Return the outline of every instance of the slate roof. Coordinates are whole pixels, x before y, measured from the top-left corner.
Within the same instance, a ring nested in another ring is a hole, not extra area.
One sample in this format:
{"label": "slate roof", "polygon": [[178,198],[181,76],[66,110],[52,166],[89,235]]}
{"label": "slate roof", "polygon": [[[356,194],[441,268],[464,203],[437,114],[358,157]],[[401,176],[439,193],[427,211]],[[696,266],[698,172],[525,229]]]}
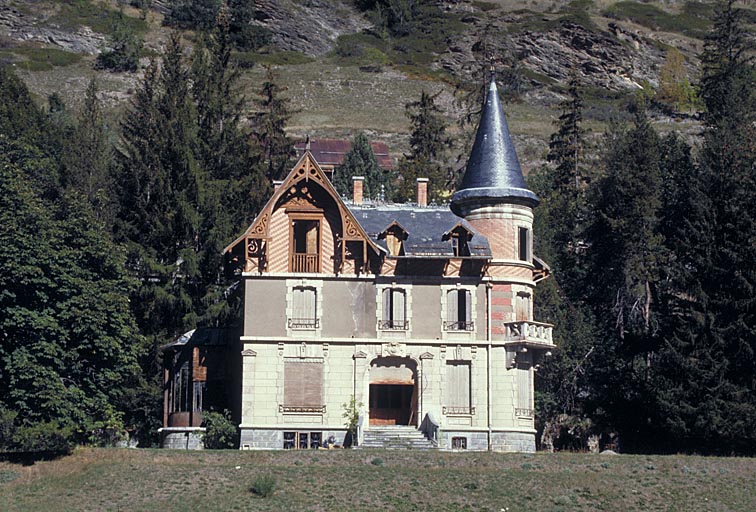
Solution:
{"label": "slate roof", "polygon": [[520,164],[509,131],[506,119],[499,97],[495,82],[491,80],[473,147],[466,168],[461,186],[452,197],[451,209],[460,212],[459,203],[470,201],[485,200],[497,202],[521,202],[531,207],[537,205],[539,201],[536,195],[526,187]]}
{"label": "slate roof", "polygon": [[377,206],[368,204],[359,205],[347,204],[351,212],[372,240],[387,253],[389,252],[385,239],[379,239],[379,235],[396,221],[409,234],[403,244],[405,257],[440,257],[444,258],[455,257],[450,240],[443,240],[443,235],[460,224],[474,234],[468,245],[472,258],[491,258],[491,250],[487,238],[475,232],[471,225],[445,207],[420,207],[413,205],[386,204]]}
{"label": "slate roof", "polygon": [[223,346],[227,344],[227,329],[219,328],[202,327],[197,329],[191,330],[183,334],[170,343],[160,347],[160,351],[173,350],[189,345],[196,346]]}
{"label": "slate roof", "polygon": [[[337,139],[310,139],[310,152],[318,163],[322,166],[332,166],[336,167],[341,165],[347,152],[351,149],[351,142],[347,140]],[[386,144],[382,142],[370,142],[371,146],[378,162],[379,167],[385,170],[390,170],[394,168],[394,163]],[[295,143],[298,159],[304,154],[306,146],[306,140]]]}

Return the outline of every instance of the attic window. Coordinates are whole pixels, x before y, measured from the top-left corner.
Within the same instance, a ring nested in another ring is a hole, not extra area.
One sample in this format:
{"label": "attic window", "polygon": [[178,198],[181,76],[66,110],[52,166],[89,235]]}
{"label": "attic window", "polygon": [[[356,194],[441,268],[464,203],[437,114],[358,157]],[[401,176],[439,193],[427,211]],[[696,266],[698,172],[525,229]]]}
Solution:
{"label": "attic window", "polygon": [[462,226],[458,225],[444,236],[445,241],[447,239],[451,240],[453,253],[455,257],[461,257],[470,256],[470,250],[468,242],[472,239],[472,233]]}
{"label": "attic window", "polygon": [[404,256],[404,251],[403,242],[408,238],[408,234],[401,226],[396,223],[394,223],[382,233],[378,237],[379,239],[384,238],[388,249],[391,256]]}

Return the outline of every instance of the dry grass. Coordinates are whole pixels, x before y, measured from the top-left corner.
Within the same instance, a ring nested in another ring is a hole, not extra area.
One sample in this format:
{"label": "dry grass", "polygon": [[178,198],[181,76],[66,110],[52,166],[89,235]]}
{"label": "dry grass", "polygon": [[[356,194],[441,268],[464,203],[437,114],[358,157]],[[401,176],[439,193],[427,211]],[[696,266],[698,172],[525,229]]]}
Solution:
{"label": "dry grass", "polygon": [[[752,510],[756,486],[756,459],[682,456],[604,456],[584,454],[513,454],[356,451],[246,452],[183,452],[152,450],[80,449],[67,458],[26,467],[0,462],[0,500],[4,511],[65,510],[381,510],[618,510],[627,511]],[[263,499],[250,492],[257,477],[270,474],[276,479],[276,494]],[[378,455],[385,462],[380,465],[371,463]],[[9,474],[18,477],[8,483]]]}

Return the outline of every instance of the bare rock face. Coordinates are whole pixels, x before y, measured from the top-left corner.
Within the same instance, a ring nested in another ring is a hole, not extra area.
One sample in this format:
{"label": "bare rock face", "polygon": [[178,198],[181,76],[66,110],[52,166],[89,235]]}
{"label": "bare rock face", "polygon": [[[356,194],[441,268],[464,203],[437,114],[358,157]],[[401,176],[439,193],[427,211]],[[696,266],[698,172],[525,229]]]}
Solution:
{"label": "bare rock face", "polygon": [[105,42],[105,36],[93,31],[88,27],[81,27],[74,31],[62,29],[53,25],[46,25],[42,19],[27,15],[8,5],[0,5],[0,36],[16,41],[23,42],[31,41],[54,46],[67,51],[91,55],[95,55],[99,53]]}
{"label": "bare rock face", "polygon": [[[522,66],[528,70],[560,82],[564,83],[572,69],[578,69],[586,85],[613,90],[640,89],[645,82],[656,85],[658,78],[658,70],[664,58],[663,52],[649,41],[615,26],[612,33],[595,29],[589,30],[578,24],[565,20],[550,29],[542,31],[526,31],[510,36],[506,35],[489,42],[489,49],[494,55],[505,53],[518,55]],[[438,65],[460,76],[468,75],[479,60],[474,51],[477,40],[475,34],[466,34],[450,42],[449,50],[438,58]]]}
{"label": "bare rock face", "polygon": [[370,26],[370,23],[343,0],[258,0],[256,7],[258,11],[257,16],[260,24],[272,30],[274,46],[283,50],[296,51],[315,56],[324,54],[333,49],[336,40],[340,35],[355,33]]}

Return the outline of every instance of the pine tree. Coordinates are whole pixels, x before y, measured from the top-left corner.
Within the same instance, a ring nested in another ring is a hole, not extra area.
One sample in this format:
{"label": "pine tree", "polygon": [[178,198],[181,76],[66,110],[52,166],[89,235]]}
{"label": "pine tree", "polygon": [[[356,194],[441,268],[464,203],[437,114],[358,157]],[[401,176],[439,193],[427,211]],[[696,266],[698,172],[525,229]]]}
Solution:
{"label": "pine tree", "polygon": [[265,169],[265,174],[269,180],[279,180],[286,176],[292,165],[292,159],[295,153],[293,142],[286,134],[285,127],[292,114],[289,108],[289,99],[279,97],[286,89],[277,85],[273,71],[271,67],[267,67],[266,79],[263,83],[258,93],[258,97],[254,102],[257,111],[252,116],[253,133],[259,147],[259,159]]}
{"label": "pine tree", "polygon": [[748,46],[739,10],[729,1],[718,6],[711,34],[707,37],[702,62],[701,96],[706,106],[704,141],[698,170],[678,164],[670,192],[675,214],[667,223],[669,249],[675,255],[675,265],[670,267],[668,294],[669,311],[664,350],[660,354],[656,386],[660,416],[665,422],[667,439],[677,448],[724,452],[753,453],[756,427],[756,386],[752,378],[756,370],[756,322],[754,293],[756,280],[753,264],[756,259],[756,178],[753,171],[756,160],[756,97],[753,66],[746,54]]}
{"label": "pine tree", "polygon": [[362,131],[354,137],[350,150],[345,155],[343,163],[334,171],[334,185],[339,193],[348,196],[352,190],[352,176],[361,176],[365,178],[363,194],[366,198],[375,199],[379,197],[382,192],[390,198],[390,186],[388,174],[380,168],[367,136]]}
{"label": "pine tree", "polygon": [[423,91],[419,100],[408,103],[405,107],[407,116],[410,121],[410,152],[401,159],[398,168],[398,173],[401,178],[397,192],[399,201],[406,201],[414,198],[414,190],[416,178],[429,178],[429,198],[433,201],[440,201],[447,198],[456,182],[456,178],[444,169],[447,153],[452,144],[451,138],[446,134],[446,124],[442,116],[442,112],[435,102],[435,96]]}
{"label": "pine tree", "polygon": [[97,211],[109,218],[110,206],[107,196],[112,187],[110,173],[110,167],[112,160],[112,147],[108,139],[108,133],[104,123],[101,105],[97,97],[98,90],[97,81],[93,77],[86,90],[82,110],[77,119],[76,127],[69,143],[65,148],[64,161],[65,165],[64,180],[65,185],[80,192]]}

